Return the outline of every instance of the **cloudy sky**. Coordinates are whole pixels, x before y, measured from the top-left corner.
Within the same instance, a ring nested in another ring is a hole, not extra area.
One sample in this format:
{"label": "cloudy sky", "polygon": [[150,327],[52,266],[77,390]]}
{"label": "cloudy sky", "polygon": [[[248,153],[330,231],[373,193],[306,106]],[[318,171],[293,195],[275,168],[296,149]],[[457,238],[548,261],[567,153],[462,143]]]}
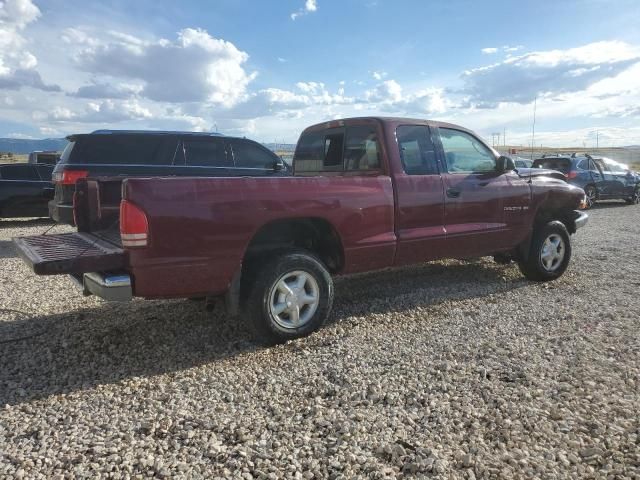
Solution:
{"label": "cloudy sky", "polygon": [[491,133],[506,131],[508,144],[530,143],[533,103],[537,97],[536,145],[593,146],[597,130],[601,146],[640,144],[640,1],[636,0],[437,1],[415,0],[116,0],[97,2],[74,0],[0,0],[0,137],[44,138],[103,128],[143,128],[218,131],[262,140],[295,142],[304,126],[332,118],[377,114],[446,120],[472,128],[491,141]]}

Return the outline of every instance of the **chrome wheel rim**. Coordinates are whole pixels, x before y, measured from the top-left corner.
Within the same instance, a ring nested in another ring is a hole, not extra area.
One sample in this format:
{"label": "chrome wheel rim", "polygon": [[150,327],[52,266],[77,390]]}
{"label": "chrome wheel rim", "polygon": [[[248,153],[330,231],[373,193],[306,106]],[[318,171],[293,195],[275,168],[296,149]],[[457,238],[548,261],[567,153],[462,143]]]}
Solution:
{"label": "chrome wheel rim", "polygon": [[596,197],[596,193],[595,188],[591,187],[590,187],[585,190],[587,205],[588,208],[591,208],[595,202]]}
{"label": "chrome wheel rim", "polygon": [[270,289],[269,298],[269,311],[275,323],[283,329],[298,329],[309,322],[318,308],[320,295],[318,283],[314,277],[306,271],[299,270],[286,273],[279,278]]}
{"label": "chrome wheel rim", "polygon": [[559,234],[552,234],[547,237],[543,243],[540,255],[540,259],[543,267],[547,272],[552,272],[558,269],[562,263],[565,255],[565,246],[564,241]]}

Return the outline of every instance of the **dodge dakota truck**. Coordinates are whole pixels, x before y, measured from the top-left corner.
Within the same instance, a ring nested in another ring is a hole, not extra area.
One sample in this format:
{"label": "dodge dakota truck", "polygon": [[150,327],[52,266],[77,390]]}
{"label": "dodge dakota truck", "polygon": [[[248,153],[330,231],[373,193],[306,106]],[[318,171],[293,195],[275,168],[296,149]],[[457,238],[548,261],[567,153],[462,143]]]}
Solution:
{"label": "dodge dakota truck", "polygon": [[492,255],[499,262],[515,261],[526,278],[536,281],[552,280],[562,275],[572,257],[570,235],[587,222],[588,216],[580,210],[585,201],[584,190],[568,184],[560,173],[541,169],[515,170],[509,158],[500,156],[471,131],[452,124],[423,120],[372,117],[335,120],[309,127],[301,134],[293,160],[294,175],[289,177],[165,178],[83,178],[75,185],[74,210],[77,232],[14,239],[21,255],[37,274],[71,274],[87,294],[95,294],[107,300],[128,300],[133,297],[164,298],[208,296],[225,298],[227,308],[249,323],[260,341],[280,341],[303,336],[319,328],[330,314],[334,295],[332,276],[363,272],[446,258],[463,258]]}

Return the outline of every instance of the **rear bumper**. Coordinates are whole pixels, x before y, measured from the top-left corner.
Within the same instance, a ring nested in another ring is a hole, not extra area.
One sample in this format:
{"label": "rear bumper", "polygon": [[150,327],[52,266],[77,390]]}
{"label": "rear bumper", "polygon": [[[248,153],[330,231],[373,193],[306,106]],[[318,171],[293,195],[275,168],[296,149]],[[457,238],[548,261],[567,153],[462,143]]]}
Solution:
{"label": "rear bumper", "polygon": [[574,221],[574,222],[576,230],[577,230],[585,226],[588,222],[589,216],[586,212],[577,210],[575,211],[576,217]]}
{"label": "rear bumper", "polygon": [[73,225],[75,224],[73,216],[73,204],[68,204],[60,203],[56,200],[51,200],[48,204],[49,215],[55,222]]}
{"label": "rear bumper", "polygon": [[82,287],[84,295],[89,295],[93,294],[100,297],[105,300],[110,301],[125,302],[131,300],[133,296],[132,292],[131,277],[125,273],[113,273],[91,272],[89,273],[84,273],[82,277]]}

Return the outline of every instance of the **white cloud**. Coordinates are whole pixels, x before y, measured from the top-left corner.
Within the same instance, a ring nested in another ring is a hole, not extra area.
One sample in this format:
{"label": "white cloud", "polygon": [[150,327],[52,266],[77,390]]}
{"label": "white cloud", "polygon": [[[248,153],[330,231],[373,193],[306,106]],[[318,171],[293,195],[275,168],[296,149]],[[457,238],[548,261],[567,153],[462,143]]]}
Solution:
{"label": "white cloud", "polygon": [[379,81],[386,77],[388,75],[387,72],[381,71],[374,71],[373,73],[372,71],[372,76],[374,79]]}
{"label": "white cloud", "polygon": [[34,136],[18,132],[11,132],[13,133],[8,133],[5,138],[20,139],[27,139],[25,140],[35,139],[35,137]]}
{"label": "white cloud", "polygon": [[152,117],[152,113],[149,109],[142,106],[137,101],[123,101],[106,100],[98,102],[89,102],[81,112],[74,111],[68,108],[62,107],[55,108],[45,117],[55,122],[98,123],[103,123],[118,122],[128,120],[147,119]]}
{"label": "white cloud", "polygon": [[502,47],[503,51],[507,53],[513,53],[521,50],[525,47],[521,45],[513,46],[506,45]]}
{"label": "white cloud", "polygon": [[22,33],[25,27],[39,18],[42,12],[29,0],[5,0],[0,2],[0,89],[17,90],[26,87],[48,91],[60,91],[58,86],[45,84],[36,68],[38,63],[37,59],[26,47],[26,41]]}
{"label": "white cloud", "polygon": [[33,4],[31,0],[3,0],[0,4],[0,24],[4,27],[8,26],[19,29],[23,29],[27,25],[37,19],[41,14],[40,10]]}
{"label": "white cloud", "polygon": [[487,66],[472,69],[464,72],[463,77],[466,84],[464,92],[469,95],[469,100],[476,105],[493,107],[497,102],[506,102],[529,103],[538,95],[553,95],[581,91],[601,80],[618,75],[640,61],[640,49],[619,41],[593,43],[580,47],[564,50],[539,51],[508,58],[504,61]]}
{"label": "white cloud", "polygon": [[373,102],[386,102],[391,103],[400,101],[402,98],[402,88],[399,83],[394,80],[387,80],[377,85],[374,89],[368,90],[365,94],[366,100]]}
{"label": "white cloud", "polygon": [[311,94],[315,94],[324,90],[325,88],[324,83],[318,82],[296,82],[296,87],[305,93]]}
{"label": "white cloud", "polygon": [[519,45],[515,46],[505,45],[501,47],[492,47],[482,48],[481,51],[482,54],[489,55],[497,53],[500,51],[509,54],[522,50],[525,46]]}
{"label": "white cloud", "polygon": [[431,87],[419,90],[409,93],[405,93],[403,88],[396,80],[388,80],[379,84],[373,89],[366,91],[364,97],[363,101],[376,106],[376,108],[389,112],[412,116],[429,115],[442,113],[446,111],[449,103],[444,97],[444,93],[443,89]]}
{"label": "white cloud", "polygon": [[[250,82],[256,77],[257,73],[249,73],[243,68],[249,56],[230,42],[212,37],[204,30],[187,28],[180,31],[175,42],[164,39],[149,41],[111,31],[106,39],[99,40],[94,37],[88,46],[82,48],[74,55],[77,67],[94,75],[108,76],[117,79],[143,83],[140,95],[155,101],[178,102],[200,102],[207,101],[217,104],[232,105],[242,98]],[[82,37],[75,31],[66,37],[72,41]]]}
{"label": "white cloud", "polygon": [[306,0],[303,8],[299,9],[298,11],[291,14],[290,18],[295,21],[299,17],[317,11],[317,4],[316,0]]}
{"label": "white cloud", "polygon": [[118,84],[96,83],[80,87],[76,92],[70,95],[80,98],[95,99],[125,99],[129,98],[133,95],[141,93],[144,87],[142,85],[128,84]]}

